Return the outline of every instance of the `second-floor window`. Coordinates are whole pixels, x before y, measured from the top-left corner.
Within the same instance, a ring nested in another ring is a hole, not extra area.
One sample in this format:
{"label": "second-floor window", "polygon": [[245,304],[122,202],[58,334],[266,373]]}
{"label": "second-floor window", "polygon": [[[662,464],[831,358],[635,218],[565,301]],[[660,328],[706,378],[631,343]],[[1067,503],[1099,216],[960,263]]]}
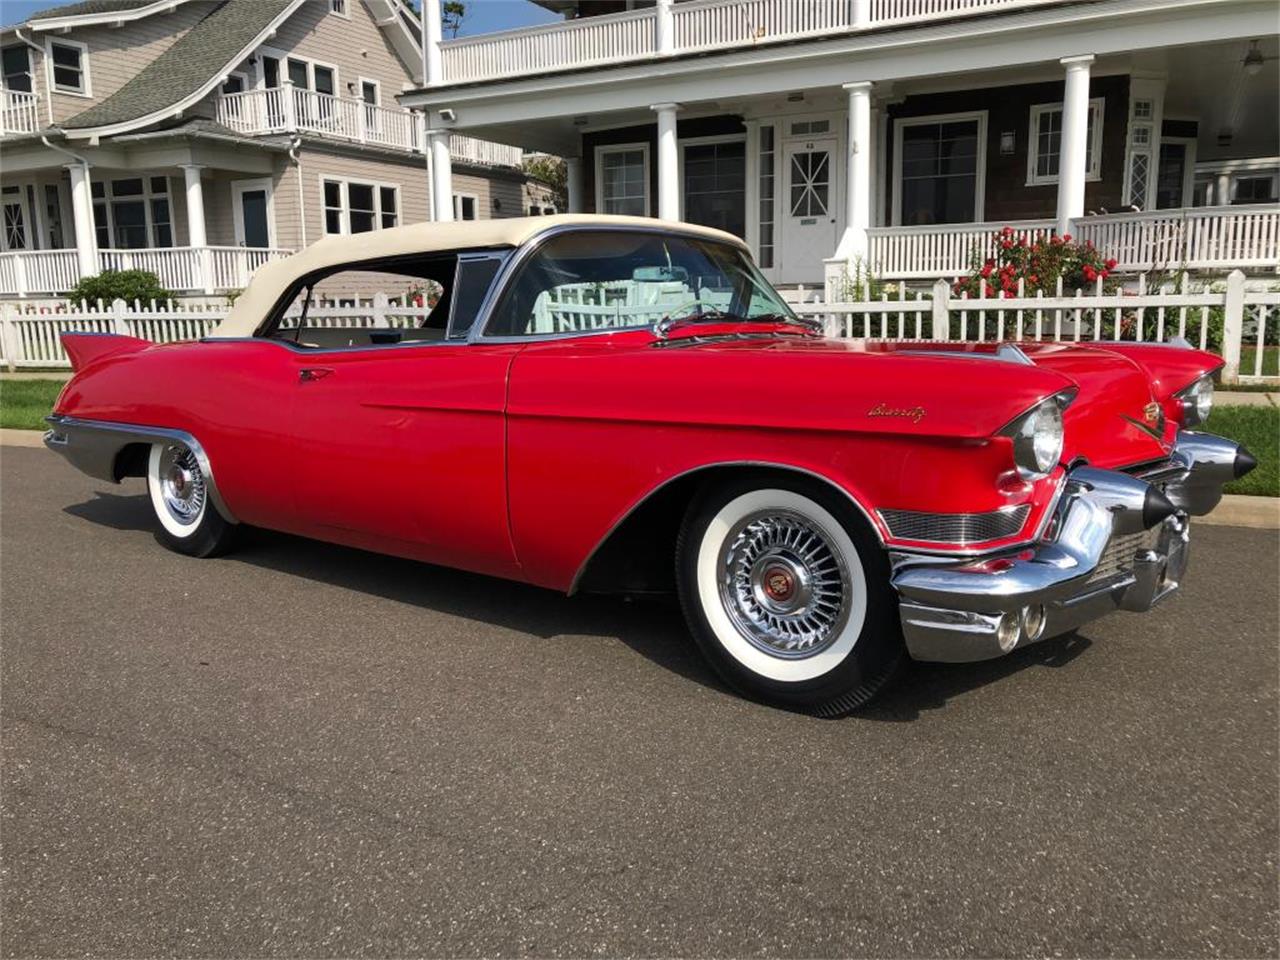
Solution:
{"label": "second-floor window", "polygon": [[326,234],[354,234],[394,227],[399,224],[399,188],[393,185],[370,183],[333,178],[325,178],[322,183],[322,199]]}
{"label": "second-floor window", "polygon": [[[1063,109],[1061,104],[1042,104],[1031,107],[1028,170],[1028,184],[1043,184],[1056,183],[1058,179],[1061,151]],[[1096,98],[1090,101],[1087,125],[1086,150],[1086,177],[1091,180],[1100,178],[1103,98]]]}
{"label": "second-floor window", "polygon": [[348,16],[347,4],[347,0],[330,0],[331,13],[344,17]]}
{"label": "second-floor window", "polygon": [[0,48],[0,60],[3,70],[3,89],[16,92],[33,92],[30,56],[29,48],[24,45],[13,45]]}
{"label": "second-floor window", "polygon": [[88,50],[86,45],[73,41],[50,39],[48,47],[49,66],[53,90],[57,92],[87,96],[91,95],[88,66]]}

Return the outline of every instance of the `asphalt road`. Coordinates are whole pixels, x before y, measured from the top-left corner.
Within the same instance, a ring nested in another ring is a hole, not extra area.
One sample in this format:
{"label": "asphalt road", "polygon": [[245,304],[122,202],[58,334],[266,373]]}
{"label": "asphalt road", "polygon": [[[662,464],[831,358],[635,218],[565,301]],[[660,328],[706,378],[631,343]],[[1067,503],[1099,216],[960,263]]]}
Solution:
{"label": "asphalt road", "polygon": [[3,955],[298,955],[1277,956],[1277,756],[1278,538],[1274,532],[1201,527],[1186,593],[1145,618],[1122,614],[1062,640],[984,666],[915,668],[876,707],[852,718],[827,722],[756,706],[724,692],[696,657],[671,604],[576,598],[275,535],[260,534],[237,556],[211,562],[180,558],[155,544],[140,481],[119,488],[88,480],[43,450],[0,448],[0,672],[3,718]]}

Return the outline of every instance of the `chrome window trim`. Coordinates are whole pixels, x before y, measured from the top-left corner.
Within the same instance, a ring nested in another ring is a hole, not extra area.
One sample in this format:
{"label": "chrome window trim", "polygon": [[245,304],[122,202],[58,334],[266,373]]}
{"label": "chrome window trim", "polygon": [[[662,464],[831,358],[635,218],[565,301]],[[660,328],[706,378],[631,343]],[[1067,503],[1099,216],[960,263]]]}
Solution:
{"label": "chrome window trim", "polygon": [[523,263],[551,239],[564,233],[577,232],[636,233],[666,235],[719,244],[739,251],[755,266],[749,248],[741,240],[736,244],[729,241],[710,238],[697,232],[681,230],[678,226],[666,224],[652,226],[611,224],[605,225],[561,224],[549,227],[531,238],[512,255],[495,280],[490,296],[485,302],[468,342],[511,343],[531,343],[650,329],[654,327],[652,323],[613,327],[603,330],[521,335],[491,335],[487,332],[497,304],[510,286],[514,276]]}

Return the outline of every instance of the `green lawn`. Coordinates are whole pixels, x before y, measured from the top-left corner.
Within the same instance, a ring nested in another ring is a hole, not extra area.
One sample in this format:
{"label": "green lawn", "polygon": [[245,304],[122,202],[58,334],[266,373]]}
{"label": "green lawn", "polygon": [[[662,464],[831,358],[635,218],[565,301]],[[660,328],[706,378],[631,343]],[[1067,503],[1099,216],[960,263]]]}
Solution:
{"label": "green lawn", "polygon": [[[1280,375],[1280,348],[1273,346],[1264,346],[1263,351],[1262,376],[1274,377]],[[1240,372],[1241,376],[1254,376],[1258,350],[1256,344],[1252,346],[1244,344],[1241,349]]]}
{"label": "green lawn", "polygon": [[[1244,479],[1228,484],[1227,492],[1253,495],[1280,496],[1280,407],[1217,407],[1203,429],[1244,443],[1259,460],[1259,467]],[[16,380],[0,379],[0,427],[35,429],[45,429],[43,419],[50,411],[64,383],[56,380]]]}
{"label": "green lawn", "polygon": [[1246,477],[1228,484],[1225,490],[1229,493],[1270,496],[1280,496],[1280,408],[1268,406],[1231,406],[1216,408],[1202,430],[1244,443],[1259,461],[1258,467]]}
{"label": "green lawn", "polygon": [[26,380],[0,379],[0,428],[45,429],[44,417],[48,415],[65,382],[58,380]]}

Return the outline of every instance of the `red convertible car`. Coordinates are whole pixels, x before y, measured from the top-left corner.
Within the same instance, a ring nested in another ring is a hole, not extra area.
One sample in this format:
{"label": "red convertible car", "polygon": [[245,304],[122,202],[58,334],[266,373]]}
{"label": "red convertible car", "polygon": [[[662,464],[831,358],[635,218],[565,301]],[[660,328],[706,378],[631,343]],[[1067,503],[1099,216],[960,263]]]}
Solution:
{"label": "red convertible car", "polygon": [[[210,338],[161,346],[121,336],[70,334],[63,339],[76,371],[51,415],[47,444],[89,475],[111,481],[145,476],[163,544],[199,558],[227,550],[241,524],[264,527],[567,591],[675,589],[699,647],[728,684],[754,698],[832,716],[868,700],[904,660],[967,661],[999,656],[1117,610],[1144,611],[1176,591],[1188,568],[1189,518],[1213,509],[1224,485],[1256,463],[1238,444],[1193,430],[1209,413],[1217,357],[1185,347],[1149,344],[879,344],[830,338],[795,314],[761,276],[740,239],[713,230],[646,219],[563,216],[533,219],[422,225],[323,240],[297,256],[265,266]],[[360,289],[413,289],[434,305],[414,326],[352,325]],[[319,303],[351,306],[343,327]]]}

